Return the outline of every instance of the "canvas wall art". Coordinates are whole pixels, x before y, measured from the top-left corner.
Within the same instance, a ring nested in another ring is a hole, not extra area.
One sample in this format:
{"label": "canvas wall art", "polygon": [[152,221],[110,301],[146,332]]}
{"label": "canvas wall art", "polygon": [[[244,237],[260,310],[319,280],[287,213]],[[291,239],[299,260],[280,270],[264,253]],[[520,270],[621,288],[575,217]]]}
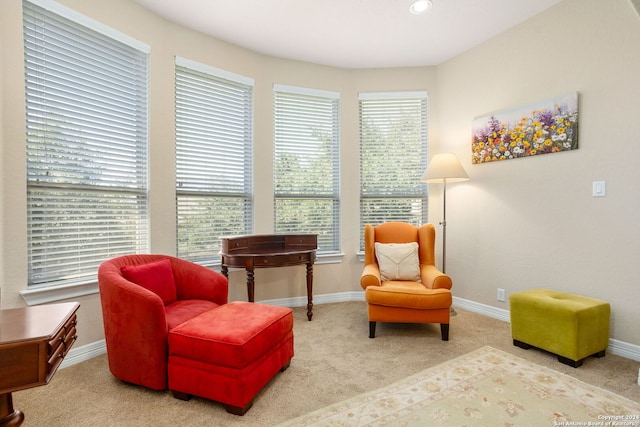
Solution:
{"label": "canvas wall art", "polygon": [[569,94],[535,104],[497,113],[486,115],[473,120],[472,133],[472,163],[476,164],[573,150],[578,148],[578,92]]}

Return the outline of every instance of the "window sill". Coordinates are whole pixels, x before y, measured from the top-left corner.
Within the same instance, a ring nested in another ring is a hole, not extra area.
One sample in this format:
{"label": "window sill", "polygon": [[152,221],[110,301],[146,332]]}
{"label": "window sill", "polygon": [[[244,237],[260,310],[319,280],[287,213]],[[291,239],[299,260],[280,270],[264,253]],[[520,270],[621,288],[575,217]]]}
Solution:
{"label": "window sill", "polygon": [[318,253],[315,261],[315,265],[341,263],[345,255],[345,254],[341,252],[339,253],[335,253],[319,254]]}
{"label": "window sill", "polygon": [[36,305],[58,301],[98,293],[98,285],[95,281],[90,283],[73,284],[44,287],[24,290],[19,292],[25,301],[29,306]]}
{"label": "window sill", "polygon": [[[25,301],[29,306],[42,304],[94,294],[99,292],[97,283],[93,282],[92,283],[72,284],[36,288],[19,291]],[[319,254],[316,259],[315,265],[341,263],[345,255],[342,253]]]}

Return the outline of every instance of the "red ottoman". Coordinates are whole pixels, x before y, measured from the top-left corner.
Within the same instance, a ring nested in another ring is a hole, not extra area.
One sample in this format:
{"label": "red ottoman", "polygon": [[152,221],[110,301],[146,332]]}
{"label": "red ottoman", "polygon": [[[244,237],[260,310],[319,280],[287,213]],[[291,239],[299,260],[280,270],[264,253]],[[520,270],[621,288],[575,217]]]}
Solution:
{"label": "red ottoman", "polygon": [[176,398],[187,400],[193,395],[225,403],[226,411],[238,415],[243,415],[251,407],[254,397],[275,374],[287,368],[293,355],[293,313],[289,308],[244,302],[231,302],[186,321],[169,332],[168,341],[168,385]]}

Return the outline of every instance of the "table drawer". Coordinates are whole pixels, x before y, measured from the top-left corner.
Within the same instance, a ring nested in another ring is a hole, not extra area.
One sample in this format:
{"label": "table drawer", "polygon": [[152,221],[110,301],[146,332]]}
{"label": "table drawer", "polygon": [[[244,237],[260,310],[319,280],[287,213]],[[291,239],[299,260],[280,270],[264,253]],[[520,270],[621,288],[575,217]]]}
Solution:
{"label": "table drawer", "polygon": [[288,236],[285,240],[285,244],[287,249],[317,249],[317,235],[298,235],[296,236]]}
{"label": "table drawer", "polygon": [[47,384],[57,369],[77,338],[77,322],[76,313],[79,307],[78,302],[71,302],[0,310],[0,394],[7,393]]}
{"label": "table drawer", "polygon": [[48,367],[48,376],[52,375],[57,369],[69,351],[71,347],[77,338],[77,328],[76,330],[77,320],[75,313],[61,328],[55,336],[48,343],[48,359],[47,363]]}
{"label": "table drawer", "polygon": [[231,240],[222,239],[222,253],[235,253],[239,252],[241,253],[246,252],[249,248],[249,238],[239,238]]}
{"label": "table drawer", "polygon": [[296,253],[292,254],[287,254],[271,256],[258,256],[254,257],[254,268],[269,267],[275,267],[297,265],[308,262],[311,258],[311,255],[308,253]]}

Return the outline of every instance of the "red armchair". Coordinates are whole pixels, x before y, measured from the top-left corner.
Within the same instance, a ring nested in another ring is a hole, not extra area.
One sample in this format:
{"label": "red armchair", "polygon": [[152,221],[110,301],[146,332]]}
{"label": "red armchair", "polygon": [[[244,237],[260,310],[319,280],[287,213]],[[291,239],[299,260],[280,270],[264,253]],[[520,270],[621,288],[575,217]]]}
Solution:
{"label": "red armchair", "polygon": [[98,276],[109,368],[115,377],[127,382],[162,391],[167,388],[168,331],[190,319],[228,302],[228,281],[222,274],[188,261],[164,255],[126,255],[103,262],[99,267]]}

